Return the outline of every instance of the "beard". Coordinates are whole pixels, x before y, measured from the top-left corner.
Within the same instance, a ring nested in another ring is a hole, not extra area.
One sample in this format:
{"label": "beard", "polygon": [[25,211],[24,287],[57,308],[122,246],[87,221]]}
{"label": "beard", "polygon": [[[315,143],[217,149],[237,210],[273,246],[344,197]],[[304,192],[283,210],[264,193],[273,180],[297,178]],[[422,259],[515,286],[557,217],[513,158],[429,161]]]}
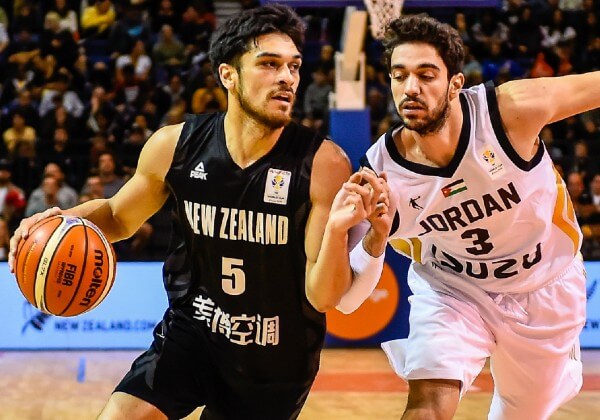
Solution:
{"label": "beard", "polygon": [[[426,117],[419,119],[410,119],[403,116],[401,109],[402,104],[407,101],[415,101],[416,100],[408,97],[399,104],[398,109],[399,115],[405,127],[423,136],[438,132],[444,125],[449,117],[450,105],[448,98],[448,90],[441,101],[432,111],[427,113]],[[417,100],[421,105],[425,106],[425,104]]]}
{"label": "beard", "polygon": [[290,104],[290,112],[283,115],[280,114],[274,115],[265,110],[265,106],[261,108],[254,105],[248,100],[248,96],[244,91],[242,79],[240,77],[239,82],[239,86],[234,89],[234,94],[240,105],[240,108],[248,115],[259,123],[273,130],[281,128],[289,124],[292,119],[291,114],[295,100],[295,95]]}

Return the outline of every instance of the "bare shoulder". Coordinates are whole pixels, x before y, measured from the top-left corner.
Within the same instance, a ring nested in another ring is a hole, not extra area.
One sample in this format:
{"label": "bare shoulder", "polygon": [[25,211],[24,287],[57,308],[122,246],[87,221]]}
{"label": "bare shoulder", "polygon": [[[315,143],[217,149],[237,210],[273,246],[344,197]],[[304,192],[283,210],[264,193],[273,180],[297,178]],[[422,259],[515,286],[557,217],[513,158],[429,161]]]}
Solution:
{"label": "bare shoulder", "polygon": [[183,128],[184,123],[165,126],[156,131],[148,140],[144,146],[140,155],[137,171],[147,176],[155,177],[163,181],[172,162],[174,153],[178,140]]}
{"label": "bare shoulder", "polygon": [[543,78],[538,79],[525,79],[508,82],[496,87],[496,94],[500,116],[509,139],[521,156],[527,159],[531,153],[531,149],[540,130],[552,120],[553,110],[548,104],[552,102],[552,97],[548,91],[550,87]]}
{"label": "bare shoulder", "polygon": [[351,173],[351,165],[348,157],[342,148],[330,140],[325,139],[316,153],[314,159],[311,180],[311,196],[315,197],[315,194],[329,196],[333,197],[337,192],[341,186],[349,177]]}

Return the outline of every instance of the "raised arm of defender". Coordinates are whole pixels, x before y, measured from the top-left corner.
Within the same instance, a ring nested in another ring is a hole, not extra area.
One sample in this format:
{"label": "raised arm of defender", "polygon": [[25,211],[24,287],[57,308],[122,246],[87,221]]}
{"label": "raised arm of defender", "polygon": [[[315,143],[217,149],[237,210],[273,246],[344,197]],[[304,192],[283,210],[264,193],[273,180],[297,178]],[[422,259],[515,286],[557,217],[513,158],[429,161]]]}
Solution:
{"label": "raised arm of defender", "polygon": [[582,74],[548,78],[528,79],[518,80],[505,83],[496,88],[499,109],[504,127],[513,146],[522,158],[529,160],[532,156],[532,148],[535,144],[538,135],[542,128],[546,125],[579,113],[600,107],[600,72],[592,72]]}

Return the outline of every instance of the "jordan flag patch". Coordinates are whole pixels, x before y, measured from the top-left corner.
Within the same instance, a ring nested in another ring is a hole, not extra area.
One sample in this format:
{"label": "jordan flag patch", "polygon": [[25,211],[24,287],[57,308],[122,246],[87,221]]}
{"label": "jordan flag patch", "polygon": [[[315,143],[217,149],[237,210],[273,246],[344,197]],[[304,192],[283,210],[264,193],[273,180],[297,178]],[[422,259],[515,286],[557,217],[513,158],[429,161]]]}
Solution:
{"label": "jordan flag patch", "polygon": [[468,189],[463,179],[460,179],[456,181],[447,185],[441,189],[442,192],[445,198],[446,198],[459,193]]}

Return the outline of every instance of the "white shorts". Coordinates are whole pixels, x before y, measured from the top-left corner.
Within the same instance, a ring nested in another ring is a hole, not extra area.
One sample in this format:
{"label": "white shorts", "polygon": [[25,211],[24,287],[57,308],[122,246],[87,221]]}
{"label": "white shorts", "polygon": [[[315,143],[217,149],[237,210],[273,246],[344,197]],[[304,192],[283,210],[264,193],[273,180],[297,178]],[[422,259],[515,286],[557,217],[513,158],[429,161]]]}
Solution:
{"label": "white shorts", "polygon": [[436,291],[410,267],[407,281],[414,295],[409,298],[411,306],[409,319],[410,333],[408,339],[391,341],[381,344],[397,374],[406,380],[427,379],[452,379],[461,381],[461,398],[468,389],[485,364],[487,357],[491,357],[491,371],[495,386],[489,419],[545,419],[562,404],[577,394],[582,385],[582,370],[578,337],[585,322],[586,294],[584,264],[578,258],[569,268],[542,288],[529,293],[511,294],[492,294],[475,287],[466,291],[450,290],[446,293]]}

